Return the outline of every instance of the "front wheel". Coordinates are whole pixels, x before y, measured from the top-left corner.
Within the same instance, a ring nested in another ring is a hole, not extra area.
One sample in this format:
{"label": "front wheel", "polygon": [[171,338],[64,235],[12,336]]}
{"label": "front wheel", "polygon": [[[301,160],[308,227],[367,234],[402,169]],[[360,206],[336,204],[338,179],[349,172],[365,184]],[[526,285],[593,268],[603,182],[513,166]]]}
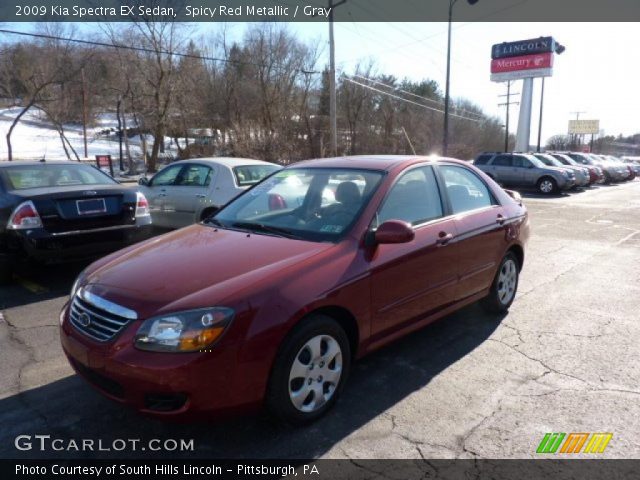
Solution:
{"label": "front wheel", "polygon": [[489,295],[482,301],[482,305],[489,313],[506,313],[514,300],[518,285],[520,268],[518,260],[512,252],[508,252],[504,257],[495,276]]}
{"label": "front wheel", "polygon": [[540,193],[545,194],[549,194],[557,192],[558,190],[557,182],[553,178],[549,177],[542,177],[538,182],[537,186]]}
{"label": "front wheel", "polygon": [[351,356],[348,338],[342,327],[333,318],[323,315],[313,315],[298,325],[286,339],[278,352],[269,382],[266,400],[267,406],[273,414],[291,424],[298,425],[309,423],[324,415],[335,403],[345,383],[350,367]]}

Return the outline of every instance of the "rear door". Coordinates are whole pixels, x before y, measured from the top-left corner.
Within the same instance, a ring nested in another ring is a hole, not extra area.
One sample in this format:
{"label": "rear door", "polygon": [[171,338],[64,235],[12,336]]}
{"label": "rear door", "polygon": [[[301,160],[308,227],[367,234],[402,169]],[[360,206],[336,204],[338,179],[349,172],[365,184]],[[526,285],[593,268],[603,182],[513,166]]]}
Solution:
{"label": "rear door", "polygon": [[196,215],[201,209],[210,195],[210,187],[216,172],[214,168],[208,165],[197,163],[185,163],[174,184],[167,188],[166,196],[164,200],[164,207],[171,227],[175,228],[179,228],[190,225],[199,220]]}
{"label": "rear door", "polygon": [[536,167],[531,160],[523,156],[519,155],[514,155],[514,165],[518,171],[517,175],[519,180],[518,181],[519,185],[530,186],[535,186],[538,180],[539,172]]}
{"label": "rear door", "polygon": [[516,184],[517,176],[512,163],[512,155],[506,154],[496,155],[491,164],[493,167],[493,174],[496,180],[501,183],[512,185]]}
{"label": "rear door", "polygon": [[399,177],[378,211],[376,226],[393,219],[406,221],[414,226],[415,238],[411,243],[379,245],[371,262],[372,314],[372,334],[388,329],[399,329],[440,309],[452,302],[455,294],[458,271],[458,253],[454,218],[444,216],[444,209],[432,165],[412,168]]}
{"label": "rear door", "polygon": [[503,207],[495,200],[489,188],[475,172],[461,165],[441,164],[438,168],[443,181],[450,208],[455,217],[455,226],[458,235],[457,240],[459,255],[459,279],[456,292],[456,300],[462,300],[488,288],[491,284],[497,267],[506,244],[506,231]]}

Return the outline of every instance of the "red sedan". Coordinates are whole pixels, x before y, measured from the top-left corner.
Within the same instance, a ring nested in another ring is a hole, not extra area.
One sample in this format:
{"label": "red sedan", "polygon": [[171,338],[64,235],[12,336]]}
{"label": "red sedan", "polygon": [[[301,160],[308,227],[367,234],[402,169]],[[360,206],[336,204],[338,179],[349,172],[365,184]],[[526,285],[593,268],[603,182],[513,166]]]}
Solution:
{"label": "red sedan", "polygon": [[479,299],[492,312],[505,312],[514,300],[529,230],[528,215],[517,194],[503,190],[478,169],[462,161],[422,157],[372,156],[305,161],[279,171],[236,198],[216,214],[201,223],[155,238],[105,257],[88,267],[79,277],[60,316],[62,347],[75,370],[104,395],[149,414],[168,417],[234,412],[264,405],[291,424],[313,421],[332,407],[345,383],[353,360]]}

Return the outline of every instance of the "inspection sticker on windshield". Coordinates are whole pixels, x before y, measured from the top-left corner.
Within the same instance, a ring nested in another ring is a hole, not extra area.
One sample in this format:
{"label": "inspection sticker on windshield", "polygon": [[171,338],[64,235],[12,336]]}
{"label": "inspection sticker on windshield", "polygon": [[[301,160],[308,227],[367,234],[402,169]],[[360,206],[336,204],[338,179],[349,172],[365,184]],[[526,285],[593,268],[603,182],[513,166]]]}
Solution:
{"label": "inspection sticker on windshield", "polygon": [[343,229],[343,227],[338,225],[323,225],[320,230],[321,232],[334,233],[340,233]]}

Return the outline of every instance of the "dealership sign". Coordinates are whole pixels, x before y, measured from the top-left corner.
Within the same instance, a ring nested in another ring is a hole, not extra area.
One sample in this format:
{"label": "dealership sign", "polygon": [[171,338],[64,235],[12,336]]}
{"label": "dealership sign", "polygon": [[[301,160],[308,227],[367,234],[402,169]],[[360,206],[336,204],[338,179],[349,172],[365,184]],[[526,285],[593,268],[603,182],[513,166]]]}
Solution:
{"label": "dealership sign", "polygon": [[556,45],[555,40],[551,37],[538,37],[540,38],[511,42],[504,42],[500,44],[496,44],[492,46],[492,59],[496,59],[543,53],[553,53],[556,49]]}
{"label": "dealership sign", "polygon": [[553,65],[553,53],[544,53],[542,54],[538,54],[497,59],[492,60],[491,65],[491,74],[517,71],[522,70],[529,70],[547,68],[551,68]]}
{"label": "dealership sign", "polygon": [[506,42],[492,46],[491,80],[495,82],[503,82],[528,78],[552,76],[553,69],[554,52],[560,52],[564,50],[552,37],[539,37],[541,38],[512,42]]}
{"label": "dealership sign", "polygon": [[568,133],[580,135],[585,134],[598,134],[600,129],[599,120],[569,120],[569,126]]}

